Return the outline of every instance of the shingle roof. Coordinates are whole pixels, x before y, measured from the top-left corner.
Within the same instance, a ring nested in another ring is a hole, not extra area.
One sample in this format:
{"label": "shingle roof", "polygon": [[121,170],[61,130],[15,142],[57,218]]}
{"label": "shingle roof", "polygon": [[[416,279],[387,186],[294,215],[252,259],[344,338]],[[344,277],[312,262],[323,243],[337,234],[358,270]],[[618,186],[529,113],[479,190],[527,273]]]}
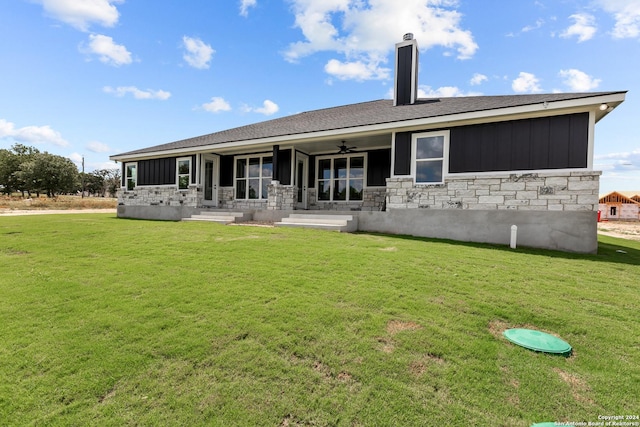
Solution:
{"label": "shingle roof", "polygon": [[393,100],[378,100],[311,111],[191,138],[123,153],[113,157],[132,155],[206,146],[230,142],[247,141],[258,139],[310,133],[331,130],[347,129],[380,124],[400,122],[417,119],[433,118],[458,114],[517,107],[547,102],[574,100],[598,96],[616,94],[625,92],[593,92],[591,93],[572,93],[490,96],[457,97],[433,99],[420,99],[413,105],[393,106]]}

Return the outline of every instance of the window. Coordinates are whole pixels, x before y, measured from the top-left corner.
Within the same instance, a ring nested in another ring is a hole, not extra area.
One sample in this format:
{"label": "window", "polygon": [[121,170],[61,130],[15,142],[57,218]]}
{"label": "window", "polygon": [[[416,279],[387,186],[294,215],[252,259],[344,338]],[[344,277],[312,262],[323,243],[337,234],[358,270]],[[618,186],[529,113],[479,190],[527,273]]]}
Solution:
{"label": "window", "polygon": [[414,178],[417,184],[440,184],[444,183],[444,177],[448,171],[446,160],[448,152],[449,132],[446,131],[420,134],[414,134],[412,137],[412,152],[413,160],[412,165]]}
{"label": "window", "polygon": [[190,184],[191,178],[191,158],[177,158],[177,174],[178,190],[187,190]]}
{"label": "window", "polygon": [[359,201],[363,200],[365,160],[363,155],[353,155],[344,157],[322,158],[318,160],[317,176],[318,182],[318,200],[323,201]]}
{"label": "window", "polygon": [[236,165],[235,181],[236,187],[236,199],[246,200],[249,199],[267,199],[268,193],[268,186],[272,179],[273,175],[273,161],[271,156],[267,157],[256,157],[236,158]]}
{"label": "window", "polygon": [[126,187],[127,191],[131,191],[136,187],[137,183],[137,163],[127,163],[126,166]]}
{"label": "window", "polygon": [[617,208],[614,206],[610,208],[610,215],[612,216],[616,216],[617,214]]}

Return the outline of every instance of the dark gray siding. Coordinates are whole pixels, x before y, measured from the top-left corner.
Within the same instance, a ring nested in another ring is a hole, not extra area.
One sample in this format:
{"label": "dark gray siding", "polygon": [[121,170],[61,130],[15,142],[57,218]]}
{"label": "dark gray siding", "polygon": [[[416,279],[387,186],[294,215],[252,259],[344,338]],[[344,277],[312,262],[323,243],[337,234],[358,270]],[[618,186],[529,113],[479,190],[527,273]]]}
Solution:
{"label": "dark gray siding", "polygon": [[138,180],[137,185],[143,186],[158,185],[171,185],[176,183],[176,157],[167,158],[144,160],[138,161]]}
{"label": "dark gray siding", "polygon": [[383,149],[379,150],[368,151],[367,170],[367,186],[386,186],[386,178],[390,178],[391,164],[391,149]]}
{"label": "dark gray siding", "polygon": [[198,166],[196,161],[197,157],[196,155],[192,155],[191,158],[191,183],[196,183],[197,181],[197,174]]}
{"label": "dark gray siding", "polygon": [[589,118],[588,113],[577,114],[476,125],[452,128],[450,136],[449,173],[558,169],[587,167],[588,135]]}
{"label": "dark gray siding", "polygon": [[234,175],[233,177],[234,169],[234,156],[220,156],[220,187],[232,187],[234,184]]}
{"label": "dark gray siding", "polygon": [[292,155],[292,149],[288,149],[284,150],[278,150],[278,175],[280,183],[284,185],[291,185]]}
{"label": "dark gray siding", "polygon": [[309,159],[309,165],[308,184],[308,188],[315,188],[315,172],[316,160],[316,156],[310,154]]}
{"label": "dark gray siding", "polygon": [[410,44],[409,46],[405,46],[398,49],[397,81],[396,105],[407,105],[411,103],[411,95],[412,87],[411,89],[412,75],[412,58],[413,48]]}
{"label": "dark gray siding", "polygon": [[411,172],[411,133],[407,132],[396,133],[395,144],[395,154],[394,175],[409,175]]}

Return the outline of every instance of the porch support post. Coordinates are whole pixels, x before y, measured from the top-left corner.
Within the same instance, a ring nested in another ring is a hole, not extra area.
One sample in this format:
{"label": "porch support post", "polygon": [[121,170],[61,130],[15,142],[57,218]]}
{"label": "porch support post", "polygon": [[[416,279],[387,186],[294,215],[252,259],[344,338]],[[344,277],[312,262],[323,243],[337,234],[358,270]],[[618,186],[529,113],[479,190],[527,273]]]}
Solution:
{"label": "porch support post", "polygon": [[280,145],[274,145],[273,148],[272,163],[273,161],[272,167],[273,165],[273,175],[272,179],[276,181],[280,181],[278,162],[279,146]]}

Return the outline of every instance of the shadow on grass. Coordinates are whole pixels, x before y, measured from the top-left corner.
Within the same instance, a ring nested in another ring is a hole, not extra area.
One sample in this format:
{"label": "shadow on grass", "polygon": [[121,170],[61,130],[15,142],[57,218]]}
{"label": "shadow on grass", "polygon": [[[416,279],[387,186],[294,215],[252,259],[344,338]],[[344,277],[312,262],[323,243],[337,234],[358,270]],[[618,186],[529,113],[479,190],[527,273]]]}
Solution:
{"label": "shadow on grass", "polygon": [[482,243],[456,241],[452,240],[421,237],[406,235],[394,235],[379,233],[361,233],[366,234],[384,236],[390,238],[445,244],[470,248],[487,249],[518,254],[526,254],[553,258],[579,260],[586,260],[598,262],[626,264],[633,265],[640,265],[640,242],[598,235],[598,254],[585,254],[524,247],[520,247],[513,249],[505,245]]}
{"label": "shadow on grass", "polygon": [[[520,247],[516,249],[512,249],[505,245],[484,243],[466,242],[443,239],[430,238],[407,235],[396,235],[380,233],[376,233],[358,232],[357,234],[383,236],[389,238],[445,244],[472,248],[496,250],[506,252],[564,259],[587,260],[598,262],[613,263],[633,265],[640,265],[640,242],[600,235],[598,237],[598,254],[587,254],[573,253],[543,249]],[[115,216],[111,219],[134,221],[178,222],[177,221],[155,220],[132,218],[120,218]]]}

